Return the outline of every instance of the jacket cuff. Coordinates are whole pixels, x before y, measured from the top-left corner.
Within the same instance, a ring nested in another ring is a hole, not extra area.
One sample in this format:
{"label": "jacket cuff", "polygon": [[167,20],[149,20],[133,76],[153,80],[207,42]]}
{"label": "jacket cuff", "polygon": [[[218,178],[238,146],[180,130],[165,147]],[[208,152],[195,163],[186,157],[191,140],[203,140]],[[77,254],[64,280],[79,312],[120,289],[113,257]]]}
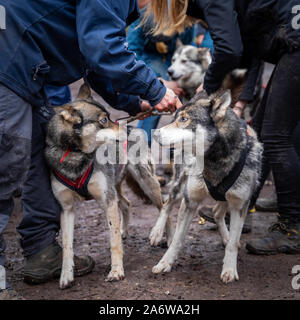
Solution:
{"label": "jacket cuff", "polygon": [[149,101],[150,105],[154,107],[155,106],[161,102],[165,95],[167,90],[165,86],[162,83],[162,82],[157,79],[155,79],[155,80],[148,90],[148,91],[143,97],[142,95],[142,99]]}

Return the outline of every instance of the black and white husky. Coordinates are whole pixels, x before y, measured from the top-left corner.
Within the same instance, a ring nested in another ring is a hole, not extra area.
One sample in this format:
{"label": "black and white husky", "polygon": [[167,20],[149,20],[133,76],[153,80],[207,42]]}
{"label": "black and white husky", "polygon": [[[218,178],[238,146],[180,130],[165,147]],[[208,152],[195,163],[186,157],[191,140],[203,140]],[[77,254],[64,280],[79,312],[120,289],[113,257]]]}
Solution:
{"label": "black and white husky", "polygon": [[[239,173],[228,190],[224,194],[224,201],[218,201],[214,211],[217,225],[224,244],[226,247],[223,268],[221,275],[222,281],[226,283],[239,279],[237,269],[237,260],[240,237],[252,194],[256,189],[259,182],[263,149],[257,138],[255,133],[250,127],[246,127],[243,121],[239,119],[231,109],[231,94],[227,91],[223,91],[209,97],[203,92],[199,93],[187,104],[182,108],[178,110],[174,120],[171,124],[156,131],[154,138],[162,145],[171,146],[181,145],[183,139],[193,145],[197,142],[196,136],[200,135],[202,154],[192,151],[193,159],[185,169],[185,171],[179,170],[177,176],[174,177],[173,188],[178,186],[178,190],[183,198],[178,214],[176,230],[168,250],[161,260],[153,269],[153,273],[170,272],[182,246],[193,217],[202,201],[212,194],[210,189],[219,186],[233,174],[234,168],[240,168]],[[170,209],[164,206],[157,224],[152,231],[150,239],[152,244],[156,244],[160,241]],[[224,220],[226,212],[230,212],[230,232],[228,230]],[[165,205],[170,206],[170,202]],[[242,162],[242,166],[238,165]]]}
{"label": "black and white husky", "polygon": [[212,60],[209,48],[197,48],[193,46],[189,45],[180,46],[175,52],[172,58],[172,64],[168,70],[169,75],[171,80],[176,81],[179,86],[187,93],[185,99],[190,100],[195,94],[197,89],[201,84],[204,80],[205,74]]}

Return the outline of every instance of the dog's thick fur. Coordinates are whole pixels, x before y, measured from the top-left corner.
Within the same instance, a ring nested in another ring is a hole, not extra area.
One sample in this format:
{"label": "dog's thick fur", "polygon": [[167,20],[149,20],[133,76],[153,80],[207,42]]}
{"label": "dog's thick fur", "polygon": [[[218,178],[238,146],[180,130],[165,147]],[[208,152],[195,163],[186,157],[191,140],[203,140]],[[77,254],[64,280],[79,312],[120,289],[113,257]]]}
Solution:
{"label": "dog's thick fur", "polygon": [[[199,164],[203,162],[194,154],[194,162],[183,171],[179,169],[176,182],[181,195],[184,195],[178,215],[176,230],[169,248],[164,256],[153,269],[153,273],[169,272],[177,258],[194,215],[201,203],[209,194],[204,178],[214,186],[218,185],[230,172],[239,159],[247,143],[247,135],[240,120],[230,108],[231,102],[231,97],[228,91],[223,91],[209,97],[203,92],[197,95],[177,113],[173,123],[156,131],[155,138],[160,144],[167,145],[181,143],[182,137],[194,144],[196,134],[202,134],[204,141],[203,149],[204,155],[204,169]],[[239,177],[226,194],[226,202],[218,202],[215,208],[215,219],[224,244],[226,247],[223,268],[221,275],[222,282],[227,283],[238,279],[237,264],[238,247],[244,220],[247,214],[251,197],[258,185],[261,171],[262,151],[262,146],[258,141],[254,131],[249,129],[250,134],[248,143],[250,147],[246,159],[245,165]],[[161,230],[164,230],[164,224],[170,211],[168,208],[164,208],[156,225],[152,231],[151,243],[156,244],[162,237]],[[225,223],[225,214],[229,210],[231,219],[229,232]],[[180,183],[182,178],[186,183]],[[176,190],[176,185],[173,185],[174,190]],[[166,206],[171,205],[167,202]]]}
{"label": "dog's thick fur", "polygon": [[195,94],[197,89],[201,84],[204,80],[205,74],[212,60],[209,48],[197,48],[193,46],[189,45],[185,45],[179,47],[175,52],[172,58],[172,64],[168,70],[169,75],[171,80],[176,81],[179,87],[181,87],[186,93],[185,99],[190,100]]}
{"label": "dog's thick fur", "polygon": [[[126,237],[129,214],[129,202],[122,192],[122,184],[126,179],[130,180],[130,186],[134,185],[134,190],[142,190],[157,208],[161,211],[162,203],[160,186],[155,173],[155,168],[151,163],[149,154],[146,162],[135,164],[130,155],[125,165],[119,164],[102,164],[97,160],[96,153],[99,148],[105,146],[118,145],[127,139],[126,131],[110,120],[108,112],[91,98],[91,92],[85,84],[81,89],[76,101],[67,105],[55,108],[56,114],[49,123],[45,156],[51,168],[57,171],[70,180],[77,180],[86,170],[94,159],[94,170],[88,185],[88,190],[91,195],[106,212],[110,233],[111,263],[111,270],[107,278],[108,281],[124,279],[123,253],[121,236]],[[51,180],[53,191],[62,208],[61,221],[63,252],[63,262],[60,280],[60,288],[64,289],[70,287],[74,280],[73,270],[74,266],[73,257],[74,208],[75,200],[83,201],[82,197],[61,183],[53,175]],[[72,150],[61,164],[60,161],[68,149]],[[124,154],[120,151],[116,153],[120,163]],[[118,207],[121,211],[121,220],[119,216]],[[129,149],[131,143],[129,140]]]}
{"label": "dog's thick fur", "polygon": [[[172,64],[168,70],[169,75],[171,80],[176,81],[179,86],[186,92],[186,96],[184,98],[184,102],[188,102],[195,94],[200,85],[204,82],[205,74],[212,60],[210,50],[207,48],[199,48],[189,45],[181,45],[175,52],[172,59]],[[227,75],[223,83],[222,90],[231,90],[232,101],[231,106],[232,108],[239,99],[245,85],[247,77],[247,69],[236,69]],[[251,119],[260,100],[261,88],[258,89],[255,94],[254,100],[246,105],[244,109],[243,116],[247,121]]]}

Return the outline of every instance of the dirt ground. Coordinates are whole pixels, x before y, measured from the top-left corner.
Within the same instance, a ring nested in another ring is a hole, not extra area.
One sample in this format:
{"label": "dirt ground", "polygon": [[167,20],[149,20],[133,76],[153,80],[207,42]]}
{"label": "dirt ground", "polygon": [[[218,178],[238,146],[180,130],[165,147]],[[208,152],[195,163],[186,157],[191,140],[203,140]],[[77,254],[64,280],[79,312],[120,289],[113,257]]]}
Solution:
{"label": "dirt ground", "polygon": [[[104,281],[110,269],[110,257],[108,229],[103,211],[93,200],[78,205],[74,247],[76,255],[89,254],[95,259],[96,267],[91,274],[77,279],[73,288],[63,291],[58,289],[58,279],[44,285],[32,286],[23,283],[22,278],[23,257],[18,241],[18,235],[15,229],[21,218],[20,202],[16,199],[16,207],[9,225],[4,234],[7,242],[7,266],[8,279],[14,288],[27,299],[48,299],[61,300],[78,299],[82,300],[109,299],[113,300],[124,299],[168,300],[205,299],[289,299],[296,300],[300,299],[300,292],[293,290],[291,283],[293,276],[291,272],[294,265],[300,264],[300,255],[253,256],[247,253],[245,245],[248,240],[261,236],[272,222],[276,220],[275,213],[262,213],[258,212],[253,215],[253,230],[251,234],[242,236],[242,246],[239,253],[238,266],[240,281],[226,285],[221,282],[220,277],[224,249],[220,238],[213,225],[209,223],[202,225],[198,223],[199,217],[195,216],[183,249],[178,260],[171,273],[160,275],[152,274],[151,269],[156,264],[166,251],[165,247],[152,248],[149,243],[148,237],[158,215],[157,209],[139,199],[130,191],[126,189],[128,197],[132,201],[131,218],[128,238],[124,242],[124,248],[125,252],[124,263],[126,277],[123,281],[115,283],[108,283]],[[272,186],[266,186],[263,191],[264,196],[272,192]],[[78,88],[78,83],[72,86],[73,96]],[[172,214],[174,224],[176,220],[177,207]],[[120,113],[113,112],[113,117],[120,116]],[[161,124],[166,123],[170,119],[164,118]]]}

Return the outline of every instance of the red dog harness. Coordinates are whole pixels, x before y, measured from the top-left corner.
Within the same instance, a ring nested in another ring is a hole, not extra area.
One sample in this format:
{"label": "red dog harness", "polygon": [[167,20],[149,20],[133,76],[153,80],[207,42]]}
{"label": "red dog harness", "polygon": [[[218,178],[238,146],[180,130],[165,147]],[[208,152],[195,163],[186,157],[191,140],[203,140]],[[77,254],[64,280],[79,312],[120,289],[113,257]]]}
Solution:
{"label": "red dog harness", "polygon": [[[87,187],[93,172],[94,168],[94,161],[92,161],[88,168],[81,177],[80,177],[75,181],[73,181],[65,177],[60,173],[56,170],[53,170],[53,173],[56,179],[64,185],[73,191],[77,192],[78,194],[87,200],[90,200],[94,198],[89,194],[88,187]],[[61,163],[63,162],[71,151],[72,150],[67,150],[60,162]]]}
{"label": "red dog harness", "polygon": [[[86,171],[85,170],[84,174],[75,181],[73,181],[65,177],[60,173],[56,170],[53,170],[53,174],[57,180],[67,187],[73,191],[77,192],[78,194],[87,200],[92,200],[93,198],[90,194],[88,190],[88,184],[92,175],[94,168],[94,160],[93,160]],[[61,165],[63,162],[67,157],[71,151],[69,148],[61,159],[60,161]],[[127,147],[128,141],[126,140],[123,145],[123,150],[125,157],[127,154]],[[122,164],[119,171],[119,175],[121,173],[125,165],[126,164]]]}

